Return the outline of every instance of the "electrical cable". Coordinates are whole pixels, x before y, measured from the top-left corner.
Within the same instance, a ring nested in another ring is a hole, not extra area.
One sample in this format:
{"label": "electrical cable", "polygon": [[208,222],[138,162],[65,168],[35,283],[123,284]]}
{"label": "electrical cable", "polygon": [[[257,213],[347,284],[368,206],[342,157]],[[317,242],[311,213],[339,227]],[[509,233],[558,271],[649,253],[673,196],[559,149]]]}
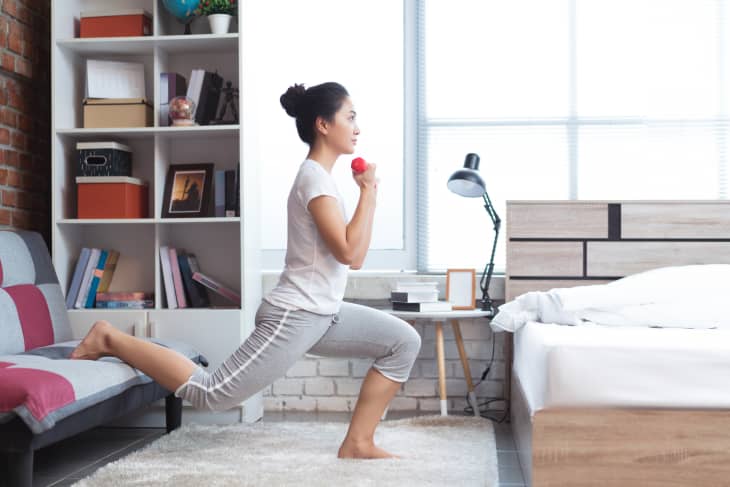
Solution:
{"label": "electrical cable", "polygon": [[[504,422],[508,417],[508,410],[506,406],[506,397],[487,397],[485,401],[477,404],[479,414],[480,416],[495,422],[500,423]],[[480,380],[474,384],[474,389],[486,379],[493,365],[495,357],[495,344],[496,340],[494,334],[492,336],[492,346],[491,355],[486,367],[480,378]],[[467,404],[464,408],[464,413],[473,415],[474,413],[473,408],[469,402],[468,393],[466,397]],[[498,401],[503,401],[505,405],[504,409],[490,409],[489,405]]]}

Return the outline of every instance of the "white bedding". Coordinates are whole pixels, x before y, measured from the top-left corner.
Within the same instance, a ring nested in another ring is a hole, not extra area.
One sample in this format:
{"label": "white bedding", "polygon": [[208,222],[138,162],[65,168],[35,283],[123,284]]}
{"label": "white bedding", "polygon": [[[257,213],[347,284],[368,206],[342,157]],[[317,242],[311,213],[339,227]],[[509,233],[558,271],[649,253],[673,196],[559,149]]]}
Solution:
{"label": "white bedding", "polygon": [[530,321],[570,325],[597,324],[617,326],[659,326],[667,328],[723,328],[730,329],[730,265],[712,264],[660,268],[626,277],[607,284],[553,289],[547,292],[529,292],[502,306],[490,325],[496,331],[515,331]]}
{"label": "white bedding", "polygon": [[666,408],[730,408],[730,330],[704,329],[664,329],[633,327],[612,327],[597,325],[569,326],[530,322],[515,333],[514,372],[523,387],[531,414],[548,407],[601,407]]}

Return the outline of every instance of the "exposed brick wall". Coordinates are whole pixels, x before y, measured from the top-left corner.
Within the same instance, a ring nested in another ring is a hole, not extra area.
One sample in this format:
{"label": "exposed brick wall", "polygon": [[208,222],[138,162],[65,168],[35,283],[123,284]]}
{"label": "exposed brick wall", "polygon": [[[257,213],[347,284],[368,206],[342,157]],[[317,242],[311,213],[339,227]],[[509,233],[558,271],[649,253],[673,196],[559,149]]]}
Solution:
{"label": "exposed brick wall", "polygon": [[51,180],[50,131],[51,117],[50,84],[50,0],[0,0],[0,48],[2,55],[0,59],[0,225],[40,231],[50,245],[51,213]]}
{"label": "exposed brick wall", "polygon": [[[361,383],[371,364],[370,360],[335,359],[307,356],[295,364],[287,373],[285,377],[278,380],[264,390],[264,408],[270,411],[353,411]],[[438,371],[436,362],[435,325],[416,323],[416,327],[422,338],[421,352],[408,381],[403,385],[390,405],[390,410],[400,410],[436,412],[440,410],[440,401],[438,393]],[[491,341],[494,337],[486,320],[460,320],[460,327],[474,382],[478,381],[491,355]],[[463,369],[450,325],[445,325],[444,330],[444,340],[448,405],[450,411],[462,411],[466,404],[465,397],[467,392]],[[504,334],[498,334],[495,346],[495,359],[487,379],[477,387],[476,392],[480,402],[489,397],[502,397],[505,364],[502,351]],[[497,403],[492,407],[502,407],[503,403]]]}

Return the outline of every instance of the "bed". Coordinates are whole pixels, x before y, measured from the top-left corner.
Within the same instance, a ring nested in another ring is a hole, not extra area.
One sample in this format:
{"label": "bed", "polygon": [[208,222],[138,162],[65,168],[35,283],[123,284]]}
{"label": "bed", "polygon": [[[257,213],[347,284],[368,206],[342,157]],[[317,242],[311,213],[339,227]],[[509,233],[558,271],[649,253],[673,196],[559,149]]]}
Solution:
{"label": "bed", "polygon": [[[506,354],[511,363],[508,392],[512,427],[524,477],[532,486],[691,486],[730,485],[730,329],[695,329],[638,327],[570,326],[530,321],[514,333]],[[698,264],[730,264],[730,201],[510,201],[507,205],[507,263],[506,296],[507,302],[527,292],[607,283],[653,269]],[[676,302],[677,314],[692,310],[692,303]]]}

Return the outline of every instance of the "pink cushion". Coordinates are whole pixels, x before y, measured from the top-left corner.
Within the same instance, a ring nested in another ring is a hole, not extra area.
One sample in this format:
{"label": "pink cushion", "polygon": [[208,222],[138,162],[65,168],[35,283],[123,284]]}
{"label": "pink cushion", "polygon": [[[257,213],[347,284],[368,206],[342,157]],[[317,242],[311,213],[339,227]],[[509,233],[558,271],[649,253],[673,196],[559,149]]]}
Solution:
{"label": "pink cushion", "polygon": [[35,285],[25,284],[4,288],[4,291],[8,293],[15,304],[23,335],[26,351],[55,343],[54,342],[53,324],[45,297]]}
{"label": "pink cushion", "polygon": [[57,374],[48,371],[18,367],[4,362],[6,366],[0,368],[0,381],[2,393],[0,397],[0,413],[13,411],[18,405],[23,404],[36,420],[40,421],[51,412],[71,403],[76,399],[73,388],[69,381]]}

